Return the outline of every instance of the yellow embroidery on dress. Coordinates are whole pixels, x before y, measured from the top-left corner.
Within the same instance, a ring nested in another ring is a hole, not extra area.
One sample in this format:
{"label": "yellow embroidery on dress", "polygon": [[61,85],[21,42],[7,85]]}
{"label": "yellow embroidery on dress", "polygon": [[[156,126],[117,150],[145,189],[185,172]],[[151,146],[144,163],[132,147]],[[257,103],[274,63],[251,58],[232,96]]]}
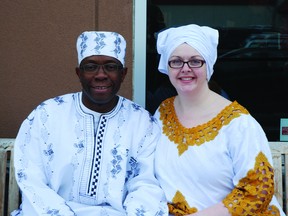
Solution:
{"label": "yellow embroidery on dress", "polygon": [[160,106],[160,118],[163,122],[163,133],[172,141],[177,145],[179,156],[188,149],[188,146],[200,145],[205,142],[213,140],[217,135],[220,129],[225,125],[229,124],[229,122],[238,117],[242,114],[249,114],[249,112],[235,101],[228,106],[223,109],[217,116],[206,123],[192,128],[187,128],[183,127],[179,121],[175,112],[173,103],[175,98],[176,97],[172,97],[165,100]]}
{"label": "yellow embroidery on dress", "polygon": [[271,200],[274,193],[274,173],[273,169],[271,165],[264,154],[261,151],[256,158],[255,166],[254,169],[248,172],[246,177],[240,180],[238,184],[232,192],[223,200],[223,204],[227,207],[229,211],[232,216],[266,216],[270,215],[279,216],[280,214],[279,209],[275,206],[268,206]]}
{"label": "yellow embroidery on dress", "polygon": [[179,191],[177,191],[172,201],[174,203],[168,203],[169,213],[174,215],[177,216],[181,216],[189,214],[193,214],[193,213],[197,212],[197,209],[193,207],[194,208],[191,208],[185,199],[185,198],[181,192]]}

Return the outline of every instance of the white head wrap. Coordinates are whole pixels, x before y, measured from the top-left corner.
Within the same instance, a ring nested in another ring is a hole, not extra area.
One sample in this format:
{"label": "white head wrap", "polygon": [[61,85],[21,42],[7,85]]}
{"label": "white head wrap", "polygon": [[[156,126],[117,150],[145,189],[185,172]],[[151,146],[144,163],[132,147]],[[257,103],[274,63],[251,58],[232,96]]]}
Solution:
{"label": "white head wrap", "polygon": [[157,40],[157,50],[160,55],[160,60],[158,68],[159,71],[165,74],[168,74],[168,61],[173,51],[180,45],[184,43],[188,44],[197,50],[204,59],[206,63],[207,71],[207,77],[208,81],[211,77],[213,72],[213,67],[216,61],[217,57],[217,48],[219,35],[217,30],[206,26],[200,26],[193,24],[188,25],[175,28],[170,28],[159,33]]}
{"label": "white head wrap", "polygon": [[84,31],[78,38],[76,44],[76,46],[78,54],[78,64],[80,65],[81,62],[84,58],[95,55],[103,55],[113,57],[117,59],[121,62],[124,67],[125,63],[125,60],[126,42],[123,36],[118,33],[114,32],[96,31]]}

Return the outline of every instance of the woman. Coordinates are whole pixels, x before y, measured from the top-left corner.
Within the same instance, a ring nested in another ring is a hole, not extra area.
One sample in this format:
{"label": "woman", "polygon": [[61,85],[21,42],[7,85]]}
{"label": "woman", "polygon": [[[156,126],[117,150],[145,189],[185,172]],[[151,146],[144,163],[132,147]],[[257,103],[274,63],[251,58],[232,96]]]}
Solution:
{"label": "woman", "polygon": [[159,71],[168,75],[171,82],[179,95],[167,99],[161,103],[155,114],[162,130],[162,134],[156,152],[155,166],[157,176],[168,200],[170,215],[207,215],[211,216],[242,215],[285,215],[274,195],[274,177],[271,154],[267,139],[263,130],[259,124],[249,113],[245,108],[235,101],[230,101],[209,89],[208,82],[213,72],[213,67],[217,57],[218,31],[209,27],[193,25],[171,28],[159,33],[157,41],[157,50],[160,55]]}

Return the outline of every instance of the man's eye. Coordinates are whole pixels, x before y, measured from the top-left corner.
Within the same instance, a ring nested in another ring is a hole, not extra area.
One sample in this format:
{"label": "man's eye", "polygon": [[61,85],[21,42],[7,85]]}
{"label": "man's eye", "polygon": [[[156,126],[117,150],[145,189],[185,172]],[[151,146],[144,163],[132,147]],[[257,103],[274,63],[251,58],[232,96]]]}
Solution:
{"label": "man's eye", "polygon": [[97,65],[96,65],[90,64],[92,65],[85,65],[84,68],[85,71],[93,71],[97,69]]}
{"label": "man's eye", "polygon": [[118,68],[119,67],[115,64],[106,64],[105,67],[106,70],[109,71],[116,71]]}

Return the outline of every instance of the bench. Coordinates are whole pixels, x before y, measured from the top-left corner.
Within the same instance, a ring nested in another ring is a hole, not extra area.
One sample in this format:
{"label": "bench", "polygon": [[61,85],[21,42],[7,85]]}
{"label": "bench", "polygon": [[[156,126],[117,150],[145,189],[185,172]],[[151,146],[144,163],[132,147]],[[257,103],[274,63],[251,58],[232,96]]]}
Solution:
{"label": "bench", "polygon": [[287,215],[288,211],[288,182],[287,184],[288,178],[288,142],[269,142],[273,159],[274,173],[275,185],[275,191],[274,193],[278,201]]}
{"label": "bench", "polygon": [[19,193],[18,185],[17,184],[14,173],[13,159],[14,153],[13,149],[14,141],[16,139],[2,138],[0,140],[0,215],[5,216],[9,216],[11,212],[19,207],[20,198]]}
{"label": "bench", "polygon": [[[7,216],[14,210],[18,208],[20,201],[19,191],[14,174],[13,159],[13,151],[14,139],[4,138],[0,139],[0,215]],[[273,159],[275,182],[275,195],[283,209],[286,214],[288,213],[288,183],[286,183],[288,180],[288,142],[269,142],[272,154]]]}

